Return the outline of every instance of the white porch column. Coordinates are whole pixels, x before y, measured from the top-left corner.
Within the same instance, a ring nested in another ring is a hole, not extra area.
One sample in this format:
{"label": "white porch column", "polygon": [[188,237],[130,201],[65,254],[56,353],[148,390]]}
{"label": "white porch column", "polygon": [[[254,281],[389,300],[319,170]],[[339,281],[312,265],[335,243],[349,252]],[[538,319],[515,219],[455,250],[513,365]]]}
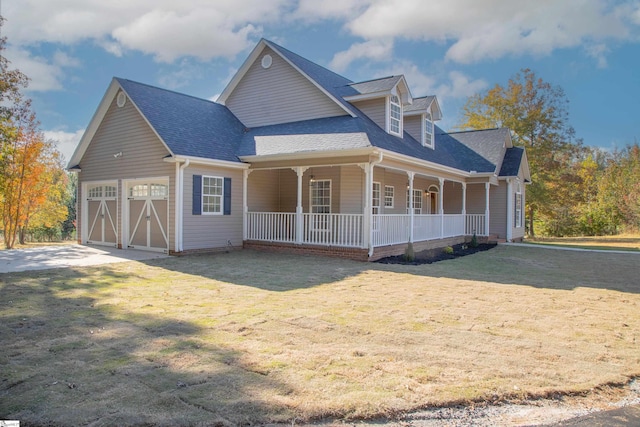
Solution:
{"label": "white porch column", "polygon": [[511,178],[507,178],[507,225],[506,240],[511,243],[512,239],[513,225],[514,215],[514,210],[513,187],[513,182]]}
{"label": "white porch column", "polygon": [[309,168],[305,167],[296,167],[295,169],[291,168],[297,173],[297,195],[296,218],[296,241],[299,245],[303,243],[303,233],[304,229],[303,218],[302,195],[302,183],[304,172]]}
{"label": "white porch column", "polygon": [[490,197],[490,184],[488,181],[485,185],[486,200],[485,205],[485,235],[489,236],[490,232],[490,209],[489,205]]}
{"label": "white porch column", "polygon": [[372,245],[371,237],[372,239],[372,210],[371,206],[372,202],[372,191],[373,167],[368,163],[362,163],[358,165],[363,171],[365,175],[363,194],[363,246],[371,251]]}
{"label": "white porch column", "polygon": [[248,178],[252,170],[246,169],[243,172],[243,240],[247,240],[248,236]]}
{"label": "white porch column", "polygon": [[409,228],[409,234],[408,238],[410,243],[413,243],[414,239],[414,217],[415,213],[414,206],[414,198],[413,193],[414,191],[413,186],[415,174],[414,172],[407,172],[409,183],[409,198],[408,196],[409,202],[410,221]]}
{"label": "white porch column", "polygon": [[441,225],[440,236],[442,239],[444,236],[444,209],[443,202],[444,196],[443,198],[444,188],[444,178],[439,178],[439,184],[440,188],[438,194],[438,198],[439,212],[441,221]]}
{"label": "white porch column", "polygon": [[464,182],[460,184],[462,184],[462,207],[461,214],[463,215],[464,225],[464,235],[468,234],[467,226],[466,209],[466,183]]}

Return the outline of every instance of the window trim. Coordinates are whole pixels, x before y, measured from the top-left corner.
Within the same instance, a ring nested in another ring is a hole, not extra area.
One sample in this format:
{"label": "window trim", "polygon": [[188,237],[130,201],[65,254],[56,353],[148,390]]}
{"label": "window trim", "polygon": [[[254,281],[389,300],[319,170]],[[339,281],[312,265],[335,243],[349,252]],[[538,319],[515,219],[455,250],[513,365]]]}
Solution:
{"label": "window trim", "polygon": [[[387,121],[388,133],[397,136],[401,137],[403,133],[403,108],[401,100],[399,95],[391,94],[393,95],[388,96],[387,106],[388,112],[388,119]],[[399,111],[398,112],[399,117],[395,118],[393,116],[393,106],[397,106]],[[392,124],[394,120],[398,122],[398,132],[392,130]],[[397,102],[394,101],[394,98],[397,99]]]}
{"label": "window trim", "polygon": [[[202,175],[201,190],[201,215],[224,215],[224,177],[216,176]],[[212,179],[219,180],[220,184],[220,195],[212,194],[205,194],[205,182],[208,178],[210,180]],[[206,206],[212,205],[205,203],[205,197],[215,197],[219,198],[219,211],[214,211],[210,212],[206,210]]]}
{"label": "window trim", "polygon": [[[385,185],[384,200],[384,207],[386,208],[393,209],[394,207],[395,191],[395,187],[390,185]],[[388,195],[387,190],[391,188],[390,196]],[[390,204],[389,205],[388,200],[390,200]]]}
{"label": "window trim", "polygon": [[[332,179],[315,179],[310,183],[309,196],[309,214],[329,215],[328,220],[325,221],[321,218],[313,218],[310,225],[313,231],[325,231],[327,232],[331,230],[330,216],[332,212]],[[314,204],[314,197],[313,193],[319,183],[328,183],[328,205],[324,204],[318,205]],[[314,207],[328,207],[328,212],[314,212]]]}
{"label": "window trim", "polygon": [[[423,190],[413,188],[413,207],[414,215],[421,215],[422,213],[423,202],[422,198]],[[407,189],[407,206],[406,208],[407,214],[411,214],[410,210],[409,209],[409,189]],[[416,207],[416,201],[418,201],[419,207]]]}
{"label": "window trim", "polygon": [[515,216],[514,227],[517,228],[522,228],[523,224],[522,216],[523,212],[523,208],[522,204],[523,200],[522,193],[519,188],[515,193],[514,204],[515,202],[514,211],[514,218]]}
{"label": "window trim", "polygon": [[[434,142],[435,126],[432,114],[429,112],[424,114],[423,125],[423,146],[430,148],[434,148]],[[428,127],[427,123],[430,123],[431,133],[427,133],[427,129]],[[429,138],[426,136],[429,135]]]}

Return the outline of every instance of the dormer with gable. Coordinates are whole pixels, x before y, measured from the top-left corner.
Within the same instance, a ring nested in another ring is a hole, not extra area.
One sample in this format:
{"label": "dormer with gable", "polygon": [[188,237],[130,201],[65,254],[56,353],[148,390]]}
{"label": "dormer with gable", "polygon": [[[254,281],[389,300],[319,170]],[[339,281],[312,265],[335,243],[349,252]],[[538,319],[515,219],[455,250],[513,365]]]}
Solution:
{"label": "dormer with gable", "polygon": [[354,92],[352,95],[344,96],[344,99],[349,102],[361,111],[388,133],[402,138],[404,127],[403,113],[404,109],[411,105],[413,100],[404,76],[392,76],[363,82],[353,83],[348,86]]}
{"label": "dormer with gable", "polygon": [[405,129],[410,135],[424,146],[433,149],[435,148],[435,122],[442,119],[442,115],[441,110],[435,96],[428,96],[413,99],[413,104],[404,109],[404,117]]}

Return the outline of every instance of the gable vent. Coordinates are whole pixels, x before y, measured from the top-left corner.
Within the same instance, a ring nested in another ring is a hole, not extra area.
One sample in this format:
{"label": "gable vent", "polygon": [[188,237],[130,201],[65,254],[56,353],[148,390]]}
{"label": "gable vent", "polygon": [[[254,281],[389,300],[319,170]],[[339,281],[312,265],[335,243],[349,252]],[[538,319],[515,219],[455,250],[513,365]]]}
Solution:
{"label": "gable vent", "polygon": [[272,55],[267,54],[262,57],[261,64],[264,69],[268,69],[272,64],[273,60],[271,56]]}
{"label": "gable vent", "polygon": [[121,91],[117,94],[117,97],[116,102],[118,107],[122,107],[125,105],[127,98],[125,93]]}

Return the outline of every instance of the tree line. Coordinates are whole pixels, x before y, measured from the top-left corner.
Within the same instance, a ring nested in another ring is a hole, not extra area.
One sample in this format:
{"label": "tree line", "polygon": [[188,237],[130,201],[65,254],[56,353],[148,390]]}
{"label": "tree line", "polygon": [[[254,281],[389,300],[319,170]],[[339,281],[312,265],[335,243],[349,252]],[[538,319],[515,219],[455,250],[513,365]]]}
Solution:
{"label": "tree line", "polygon": [[[31,105],[31,100],[24,96],[23,91],[28,87],[29,78],[17,69],[11,69],[10,63],[3,54],[6,43],[6,38],[0,38],[0,211],[4,244],[7,249],[13,248],[17,242],[24,244],[28,235],[36,236],[46,239],[59,239],[62,234],[62,225],[69,215],[68,205],[72,198],[69,177],[64,168],[62,156],[56,148],[54,141],[45,138]],[[0,28],[4,20],[0,16]]]}
{"label": "tree line", "polygon": [[484,92],[471,96],[465,104],[457,127],[461,129],[482,129],[498,127],[510,128],[514,145],[525,147],[531,170],[532,182],[527,186],[526,199],[526,227],[528,236],[544,235],[551,236],[606,235],[624,232],[638,232],[640,228],[640,148],[637,141],[613,152],[608,152],[596,147],[586,146],[569,123],[568,106],[569,102],[563,90],[537,77],[531,69],[523,69],[510,78],[505,86],[498,84]]}

